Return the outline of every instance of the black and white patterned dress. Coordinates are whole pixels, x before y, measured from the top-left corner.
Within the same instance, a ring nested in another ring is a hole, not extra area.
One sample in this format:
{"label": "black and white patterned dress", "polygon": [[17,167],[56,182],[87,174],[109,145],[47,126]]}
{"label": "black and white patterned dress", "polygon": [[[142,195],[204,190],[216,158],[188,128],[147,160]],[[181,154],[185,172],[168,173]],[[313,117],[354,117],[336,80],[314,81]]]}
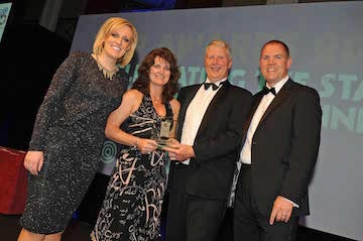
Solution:
{"label": "black and white patterned dress", "polygon": [[[123,146],[116,160],[116,165],[114,169],[107,189],[106,196],[101,209],[95,226],[91,235],[93,240],[102,241],[119,241],[123,240],[132,241],[143,241],[160,240],[160,219],[161,209],[166,183],[166,170],[165,166],[166,158],[165,152],[159,150],[155,151],[150,154],[141,154],[137,147]],[[155,112],[150,96],[144,96],[142,101],[137,111],[132,114],[123,125],[123,130],[130,134],[144,138],[151,138],[152,131],[153,127],[160,131],[162,118]],[[169,102],[166,107],[168,117],[173,115]]]}

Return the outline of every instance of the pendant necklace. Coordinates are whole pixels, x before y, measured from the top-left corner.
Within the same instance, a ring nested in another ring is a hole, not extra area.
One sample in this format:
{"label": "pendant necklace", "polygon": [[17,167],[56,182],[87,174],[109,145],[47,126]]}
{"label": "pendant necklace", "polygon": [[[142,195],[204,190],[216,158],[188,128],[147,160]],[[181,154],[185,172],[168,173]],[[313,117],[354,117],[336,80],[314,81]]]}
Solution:
{"label": "pendant necklace", "polygon": [[98,55],[96,55],[96,60],[98,67],[99,70],[102,71],[103,74],[105,78],[107,78],[111,81],[119,69],[116,64],[113,70],[109,70],[104,67],[101,63],[98,58]]}
{"label": "pendant necklace", "polygon": [[151,97],[152,101],[156,104],[159,104],[161,99],[161,97]]}

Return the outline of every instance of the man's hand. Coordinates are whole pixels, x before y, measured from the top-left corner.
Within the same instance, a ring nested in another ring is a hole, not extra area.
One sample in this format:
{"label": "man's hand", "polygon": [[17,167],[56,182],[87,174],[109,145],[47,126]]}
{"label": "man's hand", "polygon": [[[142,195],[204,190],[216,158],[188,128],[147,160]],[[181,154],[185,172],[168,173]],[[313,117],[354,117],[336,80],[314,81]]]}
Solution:
{"label": "man's hand", "polygon": [[163,147],[163,150],[168,151],[170,159],[172,160],[176,160],[180,162],[182,162],[195,156],[194,150],[192,146],[182,144],[176,140],[174,139],[172,139],[168,141],[167,146]]}
{"label": "man's hand", "polygon": [[291,214],[293,209],[293,205],[290,201],[285,198],[281,196],[279,196],[275,199],[274,203],[270,217],[269,223],[271,224],[269,225],[273,225],[275,220],[277,221],[284,222],[288,222],[291,216]]}

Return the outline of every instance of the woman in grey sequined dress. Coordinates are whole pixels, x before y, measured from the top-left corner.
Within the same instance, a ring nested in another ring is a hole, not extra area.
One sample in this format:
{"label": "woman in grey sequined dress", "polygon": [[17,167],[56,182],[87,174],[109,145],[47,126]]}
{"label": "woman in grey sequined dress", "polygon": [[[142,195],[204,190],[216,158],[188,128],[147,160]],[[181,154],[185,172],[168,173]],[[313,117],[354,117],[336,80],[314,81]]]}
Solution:
{"label": "woman in grey sequined dress", "polygon": [[93,48],[93,54],[82,52],[71,53],[58,69],[53,78],[46,95],[38,111],[29,148],[24,160],[24,166],[30,173],[29,178],[27,203],[20,221],[22,228],[17,241],[61,240],[61,234],[65,230],[72,215],[80,203],[96,172],[104,138],[104,130],[108,114],[117,108],[128,85],[128,76],[117,64],[123,67],[127,65],[133,56],[137,42],[137,32],[133,25],[125,19],[116,17],[107,19],[100,29],[96,37]]}
{"label": "woman in grey sequined dress", "polygon": [[166,183],[165,163],[167,158],[154,139],[154,133],[158,133],[171,130],[170,137],[174,135],[180,104],[174,97],[178,89],[178,81],[180,74],[176,59],[171,51],[165,47],[152,50],[145,58],[138,69],[138,78],[131,89],[124,94],[122,102],[119,108],[110,114],[106,127],[106,136],[116,142],[122,144],[122,148],[117,157],[116,164],[109,183],[104,201],[95,226],[91,235],[94,241],[149,241],[160,240],[160,214]]}

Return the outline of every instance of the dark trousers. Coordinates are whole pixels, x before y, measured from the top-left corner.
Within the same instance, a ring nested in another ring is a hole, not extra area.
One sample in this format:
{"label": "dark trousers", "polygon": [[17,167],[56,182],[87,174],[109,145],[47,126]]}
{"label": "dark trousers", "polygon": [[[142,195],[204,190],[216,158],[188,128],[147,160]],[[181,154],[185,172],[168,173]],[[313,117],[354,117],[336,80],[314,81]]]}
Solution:
{"label": "dark trousers", "polygon": [[275,221],[273,225],[269,225],[269,214],[264,214],[259,211],[252,187],[251,170],[249,165],[242,165],[240,176],[237,186],[236,193],[236,197],[234,209],[234,241],[242,241],[246,240],[251,241],[292,241],[296,240],[297,229],[298,225],[298,217],[291,217],[288,223]]}
{"label": "dark trousers", "polygon": [[173,168],[170,175],[169,181],[168,196],[167,213],[165,225],[165,241],[186,241],[186,200],[185,183],[188,167],[182,164],[178,165],[172,166]]}
{"label": "dark trousers", "polygon": [[217,241],[233,241],[233,232],[234,234],[233,227],[233,208],[227,208],[227,209],[224,216],[223,221],[219,230],[218,237]]}
{"label": "dark trousers", "polygon": [[185,192],[185,183],[189,167],[181,164],[175,166],[171,177],[168,198],[168,207],[166,221],[166,230],[165,241],[228,241],[233,239],[227,239],[223,235],[231,230],[231,217],[224,219],[226,209],[226,205],[225,201],[211,199],[207,199],[189,195]]}

